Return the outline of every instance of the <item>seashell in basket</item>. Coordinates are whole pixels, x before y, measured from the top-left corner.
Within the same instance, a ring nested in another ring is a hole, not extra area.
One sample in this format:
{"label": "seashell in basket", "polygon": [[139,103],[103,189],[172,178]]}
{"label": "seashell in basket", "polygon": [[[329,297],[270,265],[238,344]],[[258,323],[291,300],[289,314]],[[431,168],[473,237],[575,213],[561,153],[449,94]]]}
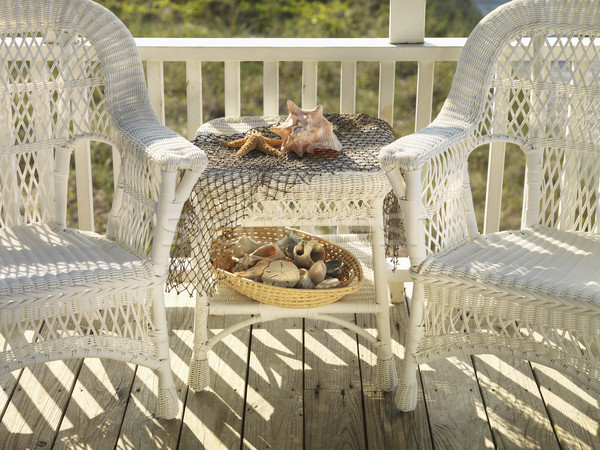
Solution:
{"label": "seashell in basket", "polygon": [[231,271],[232,271],[232,273],[236,272],[240,272],[248,269],[254,265],[259,259],[259,258],[251,256],[250,254],[245,254],[245,255],[237,260],[237,262]]}
{"label": "seashell in basket", "polygon": [[330,260],[325,263],[326,267],[326,273],[328,276],[335,277],[339,276],[342,272],[343,268],[343,263],[341,260],[337,259],[333,259],[331,260]]}
{"label": "seashell in basket", "polygon": [[326,276],[326,266],[324,260],[318,260],[312,265],[308,271],[308,275],[315,286],[324,281]]}
{"label": "seashell in basket", "polygon": [[278,245],[273,243],[269,243],[261,246],[252,252],[250,256],[262,259],[279,260],[284,260],[286,257],[285,253],[280,249]]}
{"label": "seashell in basket", "polygon": [[239,277],[248,279],[254,281],[260,281],[264,271],[272,261],[267,259],[261,260],[252,267],[246,270],[239,272],[235,272],[234,275]]}
{"label": "seashell in basket", "polygon": [[300,268],[302,269],[299,269],[299,279],[297,283],[294,287],[300,289],[313,289],[315,286],[310,277],[308,273],[308,270],[304,268]]}
{"label": "seashell in basket", "polygon": [[330,149],[339,151],[343,148],[333,131],[333,126],[323,115],[323,106],[319,105],[313,109],[305,110],[301,109],[292,101],[288,99],[287,104],[289,110],[289,114],[285,121],[279,126],[270,128],[271,131],[281,136],[282,140],[281,150],[290,150],[301,156],[312,153],[316,149]]}
{"label": "seashell in basket", "polygon": [[284,237],[276,242],[276,243],[288,257],[293,258],[293,252],[294,248],[302,239],[296,231],[292,231]]}
{"label": "seashell in basket", "polygon": [[264,271],[262,276],[262,280],[264,284],[286,288],[295,286],[299,280],[300,276],[298,268],[292,263],[288,261],[272,261]]}
{"label": "seashell in basket", "polygon": [[316,289],[327,289],[335,287],[340,286],[340,280],[337,278],[328,278],[315,286]]}
{"label": "seashell in basket", "polygon": [[244,234],[240,239],[233,244],[232,251],[234,257],[241,258],[246,254],[250,254],[262,245],[250,238]]}
{"label": "seashell in basket", "polygon": [[316,240],[310,239],[302,239],[294,248],[293,256],[294,255],[293,261],[297,267],[309,269],[316,261],[325,259],[326,254],[324,246]]}

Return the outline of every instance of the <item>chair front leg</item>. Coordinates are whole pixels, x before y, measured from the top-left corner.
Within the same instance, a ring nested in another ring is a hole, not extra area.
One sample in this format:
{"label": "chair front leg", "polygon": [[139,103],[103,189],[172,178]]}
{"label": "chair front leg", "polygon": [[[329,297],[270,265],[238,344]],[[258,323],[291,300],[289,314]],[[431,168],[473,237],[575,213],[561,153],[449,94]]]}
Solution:
{"label": "chair front leg", "polygon": [[155,328],[151,336],[151,340],[155,343],[157,351],[157,356],[160,362],[160,366],[156,371],[158,378],[158,401],[157,416],[167,419],[172,419],[178,416],[179,408],[179,402],[171,368],[170,359],[169,339],[166,316],[164,298],[164,291],[162,283],[153,289],[153,320]]}
{"label": "chair front leg", "polygon": [[416,354],[419,342],[424,335],[423,317],[424,299],[424,290],[423,285],[419,282],[414,282],[413,295],[410,311],[409,326],[406,335],[406,344],[401,377],[396,394],[395,403],[398,408],[403,411],[411,411],[415,409],[417,402],[417,372],[418,366],[416,358]]}
{"label": "chair front leg", "polygon": [[194,334],[194,343],[193,354],[190,362],[189,383],[189,387],[196,392],[201,391],[208,387],[210,380],[210,374],[208,358],[208,349],[207,345],[208,339],[208,324],[209,308],[208,297],[205,295],[198,295],[196,299]]}

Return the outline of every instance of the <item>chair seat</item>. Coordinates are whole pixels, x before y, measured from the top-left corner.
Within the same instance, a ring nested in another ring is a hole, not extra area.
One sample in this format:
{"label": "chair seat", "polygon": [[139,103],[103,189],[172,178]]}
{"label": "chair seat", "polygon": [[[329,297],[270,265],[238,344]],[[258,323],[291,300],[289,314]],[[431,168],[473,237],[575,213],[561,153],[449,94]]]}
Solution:
{"label": "chair seat", "polygon": [[156,277],[149,261],[141,260],[114,242],[94,233],[82,232],[53,224],[34,224],[0,229],[0,308],[14,305],[21,295],[28,298],[37,296],[47,298],[53,295],[62,295],[73,290],[94,289],[100,286],[126,284],[131,286],[134,280],[147,280],[149,286],[155,281]]}
{"label": "chair seat", "polygon": [[442,256],[426,261],[419,271],[417,278],[444,278],[446,282],[461,285],[470,284],[475,290],[479,285],[489,290],[497,287],[499,292],[510,292],[516,296],[547,299],[560,304],[586,303],[582,307],[600,312],[600,240],[596,235],[562,231],[540,227],[529,229],[501,232],[482,236]]}

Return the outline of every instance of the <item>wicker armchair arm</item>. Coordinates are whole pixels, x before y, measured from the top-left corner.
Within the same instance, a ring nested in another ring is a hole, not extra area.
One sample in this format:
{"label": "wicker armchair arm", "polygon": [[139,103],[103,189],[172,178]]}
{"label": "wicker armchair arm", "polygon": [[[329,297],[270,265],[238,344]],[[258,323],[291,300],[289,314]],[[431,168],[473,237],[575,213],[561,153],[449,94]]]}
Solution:
{"label": "wicker armchair arm", "polygon": [[[122,159],[120,181],[116,191],[107,231],[108,236],[119,241],[121,244],[141,257],[148,257],[153,248],[153,260],[162,266],[168,257],[168,252],[156,252],[159,246],[168,248],[173,238],[175,227],[183,205],[200,174],[208,164],[207,156],[202,150],[178,134],[163,126],[152,116],[147,120],[130,121],[124,127],[122,123],[112,127],[111,132],[112,141],[120,150]],[[178,183],[178,172],[185,169],[185,177]]]}
{"label": "wicker armchair arm", "polygon": [[118,147],[124,152],[130,152],[132,157],[138,157],[158,165],[162,170],[171,171],[188,169],[198,173],[202,172],[208,163],[207,155],[191,142],[161,124],[157,120],[147,119],[135,121],[115,123],[112,129],[113,138],[117,143]]}
{"label": "wicker armchair arm", "polygon": [[476,146],[474,127],[467,123],[438,116],[434,122],[420,131],[397,140],[381,150],[379,160],[382,168],[387,174],[398,198],[403,211],[409,255],[413,266],[418,266],[427,257],[447,250],[467,240],[473,232],[470,215],[472,211],[467,170],[467,156]]}
{"label": "wicker armchair arm", "polygon": [[425,163],[441,153],[463,148],[468,145],[475,125],[461,121],[438,116],[431,124],[417,132],[400,138],[381,149],[379,156],[380,164],[385,173],[397,168],[403,170],[419,170]]}

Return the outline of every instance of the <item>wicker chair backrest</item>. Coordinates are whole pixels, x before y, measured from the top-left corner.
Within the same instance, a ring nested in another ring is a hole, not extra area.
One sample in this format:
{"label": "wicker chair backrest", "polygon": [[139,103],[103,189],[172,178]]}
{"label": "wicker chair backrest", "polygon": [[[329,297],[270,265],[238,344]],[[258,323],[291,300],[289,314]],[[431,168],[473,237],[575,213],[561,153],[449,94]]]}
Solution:
{"label": "wicker chair backrest", "polygon": [[534,210],[529,225],[538,224],[567,230],[598,231],[600,221],[600,2],[592,0],[562,1],[513,0],[486,17],[471,33],[460,58],[451,91],[440,115],[475,124],[472,136],[477,143],[500,139],[517,143],[527,152],[526,197]]}
{"label": "wicker chair backrest", "polygon": [[[54,220],[55,211],[54,204],[56,194],[54,180],[57,148],[70,147],[75,139],[88,138],[111,143],[110,128],[114,118],[131,112],[152,114],[147,95],[131,95],[132,91],[147,92],[142,66],[134,40],[124,25],[106,8],[87,0],[46,1],[34,0],[4,0],[0,6],[0,227]],[[125,83],[129,94],[123,95]]]}

